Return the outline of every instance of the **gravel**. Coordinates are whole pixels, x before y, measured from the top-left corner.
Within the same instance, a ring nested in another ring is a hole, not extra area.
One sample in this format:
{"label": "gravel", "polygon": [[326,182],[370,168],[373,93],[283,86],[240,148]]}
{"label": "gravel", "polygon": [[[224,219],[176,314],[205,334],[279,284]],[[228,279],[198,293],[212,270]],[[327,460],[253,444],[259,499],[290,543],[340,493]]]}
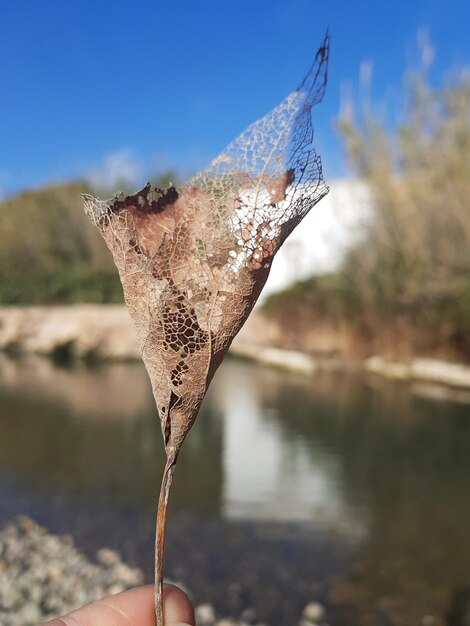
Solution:
{"label": "gravel", "polygon": [[[143,574],[141,570],[125,564],[117,552],[108,548],[101,548],[96,554],[95,562],[91,561],[75,547],[73,540],[69,535],[59,536],[51,534],[25,515],[0,529],[0,626],[35,626],[39,623],[69,612],[85,604],[106,596],[120,592],[143,583]],[[198,626],[269,626],[257,623],[254,609],[247,608],[237,617],[217,617],[213,606],[207,602],[197,605],[195,610]],[[324,607],[312,601],[305,608],[299,622],[303,626],[316,626],[324,623],[325,615]]]}
{"label": "gravel", "polygon": [[84,604],[108,595],[120,592],[143,582],[143,573],[123,563],[118,553],[105,547],[96,553],[96,562],[91,562],[76,549],[71,536],[57,536],[49,534],[46,530],[27,517],[21,517],[15,522],[7,525],[0,532],[0,625],[5,626],[35,626],[40,622],[68,612]]}

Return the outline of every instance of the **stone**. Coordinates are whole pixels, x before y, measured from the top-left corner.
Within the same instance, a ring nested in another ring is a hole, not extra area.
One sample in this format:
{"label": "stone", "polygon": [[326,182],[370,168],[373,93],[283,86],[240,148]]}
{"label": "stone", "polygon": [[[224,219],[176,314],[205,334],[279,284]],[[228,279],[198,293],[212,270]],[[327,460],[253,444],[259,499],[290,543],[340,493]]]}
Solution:
{"label": "stone", "polygon": [[107,549],[100,550],[96,562],[92,562],[76,549],[71,538],[52,535],[29,518],[22,517],[15,522],[7,525],[0,530],[0,625],[5,626],[34,626],[105,596],[142,584],[143,580],[142,572],[123,563],[118,553]]}
{"label": "stone", "polygon": [[214,609],[212,605],[208,603],[204,603],[195,607],[195,611],[196,621],[199,626],[212,626],[214,623],[216,618]]}
{"label": "stone", "polygon": [[256,613],[254,609],[252,608],[245,608],[240,615],[240,620],[244,623],[250,624],[254,624],[256,620]]}
{"label": "stone", "polygon": [[301,618],[302,620],[311,624],[317,624],[321,623],[325,620],[326,614],[325,608],[319,602],[311,601],[304,607]]}
{"label": "stone", "polygon": [[97,557],[97,561],[102,565],[106,567],[111,567],[115,565],[120,562],[120,558],[117,552],[113,550],[106,548],[102,548],[97,551],[96,555]]}

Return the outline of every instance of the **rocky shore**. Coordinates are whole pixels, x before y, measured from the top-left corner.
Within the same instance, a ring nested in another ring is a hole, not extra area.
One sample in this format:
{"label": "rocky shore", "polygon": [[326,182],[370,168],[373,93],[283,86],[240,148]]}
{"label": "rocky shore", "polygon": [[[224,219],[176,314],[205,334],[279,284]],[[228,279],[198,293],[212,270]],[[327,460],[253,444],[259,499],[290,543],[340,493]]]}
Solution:
{"label": "rocky shore", "polygon": [[[94,563],[77,550],[71,537],[53,535],[29,518],[24,516],[0,529],[0,625],[5,626],[32,626],[71,611],[85,604],[143,583],[143,571],[125,564],[117,552],[107,548],[98,549]],[[206,602],[195,607],[197,626],[269,626],[264,624],[257,624],[255,612],[250,608],[245,608],[237,618],[217,616],[213,606]],[[299,626],[323,626],[326,622],[326,611],[319,602],[312,601],[306,605],[298,621]]]}
{"label": "rocky shore", "polygon": [[96,562],[91,562],[75,548],[72,538],[68,536],[54,536],[27,517],[21,517],[16,521],[5,526],[0,532],[0,625],[5,626],[34,626],[39,623],[68,612],[84,604],[104,596],[120,592],[143,582],[142,572],[123,563],[117,552],[104,548],[96,553]]}
{"label": "rocky shore", "polygon": [[51,356],[84,358],[102,360],[131,360],[140,358],[133,327],[126,307],[122,305],[92,305],[82,304],[71,306],[58,306],[0,307],[0,350],[16,353],[30,353]]}
{"label": "rocky shore", "polygon": [[[140,358],[132,324],[125,306],[121,305],[82,305],[62,306],[0,307],[0,350],[16,353],[32,353],[61,358],[78,358],[94,360],[134,360]],[[255,310],[233,344],[231,350],[232,354],[269,365],[307,374],[311,374],[320,368],[342,368],[351,366],[392,379],[418,381],[466,390],[470,390],[470,366],[432,359],[416,358],[401,362],[391,362],[377,355],[362,361],[352,361],[342,354],[340,342],[335,342],[334,337],[328,336],[326,343],[319,337],[319,354],[314,356],[303,352],[282,349],[282,330],[272,320]]]}

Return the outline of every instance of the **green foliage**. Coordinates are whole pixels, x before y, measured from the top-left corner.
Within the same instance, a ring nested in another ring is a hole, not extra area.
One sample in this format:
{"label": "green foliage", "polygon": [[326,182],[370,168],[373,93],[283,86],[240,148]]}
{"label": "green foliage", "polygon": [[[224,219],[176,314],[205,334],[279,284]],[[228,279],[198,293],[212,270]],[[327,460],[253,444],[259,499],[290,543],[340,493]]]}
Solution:
{"label": "green foliage", "polygon": [[102,269],[112,267],[109,257],[98,236],[83,214],[81,192],[92,192],[87,183],[68,183],[25,192],[4,201],[0,204],[0,269],[2,276],[14,278],[31,273],[50,273],[65,266],[72,266],[76,263],[83,262]]}
{"label": "green foliage", "polygon": [[[117,272],[108,249],[96,229],[84,213],[81,193],[90,193],[103,197],[111,196],[110,190],[93,190],[85,180],[52,185],[38,189],[25,191],[0,203],[0,304],[42,304],[83,302],[110,303],[123,301],[122,290]],[[167,173],[152,182],[165,187],[172,173]],[[132,190],[124,188],[124,192]]]}
{"label": "green foliage", "polygon": [[313,277],[295,282],[289,287],[281,292],[272,294],[267,298],[263,305],[263,309],[266,314],[278,317],[284,312],[292,319],[291,315],[296,312],[309,310],[319,317],[328,317],[337,320],[359,314],[359,304],[357,291],[352,283],[344,273],[338,272]]}
{"label": "green foliage", "polygon": [[69,304],[82,302],[103,303],[119,303],[123,302],[122,289],[116,270],[112,272],[97,271],[89,266],[79,265],[65,265],[54,271],[33,271],[20,274],[15,279],[0,272],[0,303],[11,305],[44,304]]}

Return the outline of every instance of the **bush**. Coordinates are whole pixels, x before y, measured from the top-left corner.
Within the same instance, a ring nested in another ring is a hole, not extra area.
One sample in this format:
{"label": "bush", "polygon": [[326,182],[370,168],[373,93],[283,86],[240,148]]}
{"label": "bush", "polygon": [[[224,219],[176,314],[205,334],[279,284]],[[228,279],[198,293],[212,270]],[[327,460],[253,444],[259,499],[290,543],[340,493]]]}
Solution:
{"label": "bush", "polygon": [[341,120],[339,126],[353,170],[367,182],[372,193],[374,212],[366,226],[362,243],[350,249],[341,271],[354,285],[360,304],[360,312],[376,333],[384,325],[404,318],[409,325],[427,333],[429,348],[444,340],[470,355],[470,78],[463,71],[451,85],[436,88],[429,85],[425,72],[417,72],[407,79],[405,121],[390,131],[368,112],[357,118],[352,115]]}
{"label": "bush", "polygon": [[361,241],[350,248],[336,274],[313,278],[293,286],[282,295],[267,302],[266,309],[279,318],[283,307],[292,316],[294,307],[306,319],[305,311],[310,308],[311,325],[320,314],[349,327],[371,351],[411,353],[470,359],[470,76],[462,71],[451,84],[443,87],[431,87],[424,72],[416,72],[407,78],[403,122],[391,129],[370,113],[370,107],[365,105],[359,115],[349,106],[350,113],[338,121],[338,125],[353,172],[367,183],[372,195],[373,209],[365,224]]}
{"label": "bush", "polygon": [[[25,191],[0,203],[0,304],[50,304],[84,302],[107,303],[122,302],[123,298],[117,270],[114,265],[111,255],[97,230],[85,214],[83,208],[82,193],[90,193],[103,197],[111,196],[110,190],[93,190],[85,180],[52,185],[38,189]],[[175,179],[170,172],[154,179],[155,184],[165,186],[169,178]],[[132,191],[124,187],[124,192]]]}

